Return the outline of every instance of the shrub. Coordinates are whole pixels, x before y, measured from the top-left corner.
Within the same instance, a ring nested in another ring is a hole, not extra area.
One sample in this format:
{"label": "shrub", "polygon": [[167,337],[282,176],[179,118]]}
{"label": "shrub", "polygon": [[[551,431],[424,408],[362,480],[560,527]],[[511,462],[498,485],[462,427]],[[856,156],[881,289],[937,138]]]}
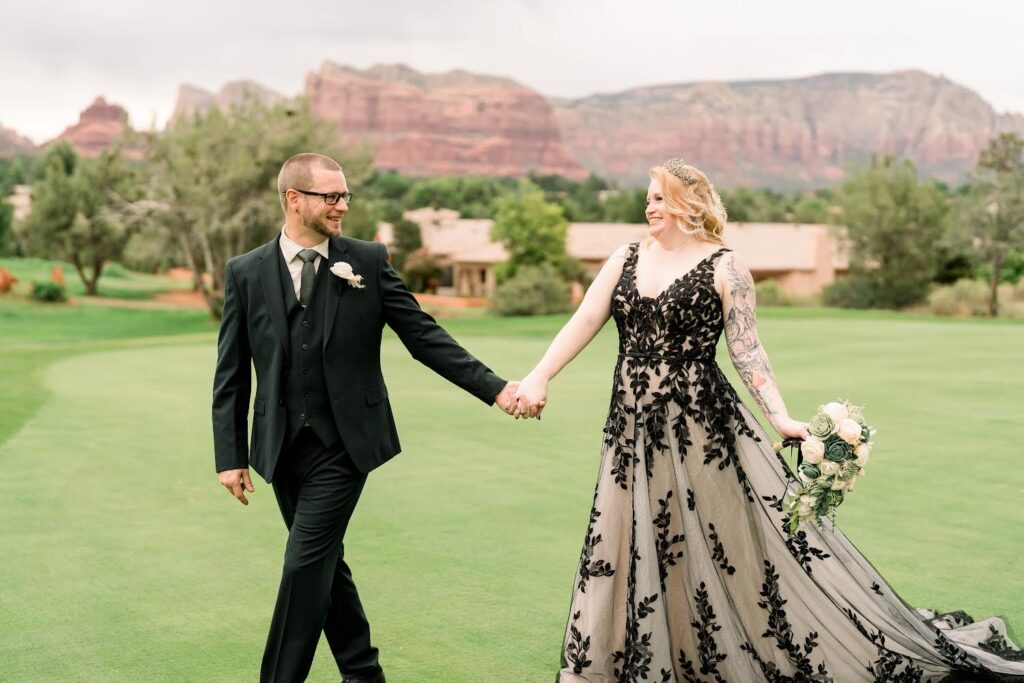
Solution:
{"label": "shrub", "polygon": [[32,283],[31,292],[31,298],[45,302],[62,302],[67,300],[65,288],[51,281],[36,281]]}
{"label": "shrub", "polygon": [[122,265],[116,262],[110,262],[105,267],[103,271],[103,276],[109,279],[127,279],[131,277],[131,273]]}
{"label": "shrub", "polygon": [[436,282],[440,280],[443,273],[442,269],[437,260],[424,248],[420,248],[408,255],[405,262],[405,267],[402,272],[402,276],[408,288],[414,292],[425,292],[436,288]]}
{"label": "shrub", "polygon": [[827,306],[843,308],[872,308],[878,304],[879,298],[874,283],[867,279],[853,276],[839,278],[823,290],[823,303]]}
{"label": "shrub", "polygon": [[792,306],[793,302],[790,296],[782,290],[777,281],[773,279],[767,279],[756,283],[755,287],[756,291],[756,300],[758,305],[769,306]]}
{"label": "shrub", "polygon": [[538,315],[571,311],[570,294],[570,285],[559,274],[558,270],[549,264],[519,266],[515,276],[499,284],[495,293],[494,306],[497,313],[504,316],[523,315]]}
{"label": "shrub", "polygon": [[[928,298],[928,309],[936,315],[957,316],[972,316],[985,317],[989,316],[989,300],[990,292],[988,284],[980,280],[962,279],[951,285],[938,287],[931,292]],[[1021,317],[1024,313],[1024,284],[1018,285],[1003,284],[998,287],[999,312],[1001,316],[1012,317]]]}

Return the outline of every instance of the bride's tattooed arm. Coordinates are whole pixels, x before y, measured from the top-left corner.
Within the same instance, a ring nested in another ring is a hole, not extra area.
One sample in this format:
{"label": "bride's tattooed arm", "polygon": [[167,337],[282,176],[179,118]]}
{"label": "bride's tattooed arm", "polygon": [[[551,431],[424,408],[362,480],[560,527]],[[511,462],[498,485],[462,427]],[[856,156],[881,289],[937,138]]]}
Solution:
{"label": "bride's tattooed arm", "polygon": [[767,418],[774,424],[778,419],[788,416],[767,355],[758,337],[756,325],[756,303],[754,282],[748,268],[730,251],[721,260],[721,281],[723,306],[724,328],[728,349],[734,365],[743,381]]}

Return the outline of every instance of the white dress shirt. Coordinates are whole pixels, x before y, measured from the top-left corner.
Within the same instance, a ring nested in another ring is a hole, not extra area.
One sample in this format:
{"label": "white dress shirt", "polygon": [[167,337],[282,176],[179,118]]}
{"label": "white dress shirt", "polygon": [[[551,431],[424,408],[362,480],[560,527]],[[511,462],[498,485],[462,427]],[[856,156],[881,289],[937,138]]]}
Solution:
{"label": "white dress shirt", "polygon": [[[280,243],[280,248],[292,279],[296,299],[300,299],[301,283],[301,273],[303,262],[298,256],[299,252],[306,248],[290,239],[282,228]],[[314,261],[314,268],[318,271],[320,264],[329,257],[329,240],[325,238],[322,242],[310,248],[316,250],[319,255]]]}

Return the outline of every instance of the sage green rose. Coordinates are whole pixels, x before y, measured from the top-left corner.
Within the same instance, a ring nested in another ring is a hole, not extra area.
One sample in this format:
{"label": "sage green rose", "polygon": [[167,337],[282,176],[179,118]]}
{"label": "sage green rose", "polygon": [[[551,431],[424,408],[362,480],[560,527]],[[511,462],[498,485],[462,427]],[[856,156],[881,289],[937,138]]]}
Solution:
{"label": "sage green rose", "polygon": [[800,466],[801,473],[811,480],[816,479],[822,474],[818,466],[814,464],[805,462]]}
{"label": "sage green rose", "polygon": [[819,439],[825,439],[832,434],[835,428],[835,422],[825,413],[820,412],[810,419],[808,426],[809,432],[815,437]]}
{"label": "sage green rose", "polygon": [[827,441],[825,445],[826,447],[825,458],[835,463],[839,463],[851,457],[853,453],[853,449],[851,445],[837,436]]}

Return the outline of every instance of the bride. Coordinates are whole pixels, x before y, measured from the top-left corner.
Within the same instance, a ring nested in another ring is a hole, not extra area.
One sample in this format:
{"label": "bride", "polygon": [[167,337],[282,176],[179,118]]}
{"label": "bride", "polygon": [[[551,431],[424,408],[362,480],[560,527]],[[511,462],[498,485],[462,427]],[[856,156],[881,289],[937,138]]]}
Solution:
{"label": "bride", "polygon": [[622,246],[605,264],[578,309],[519,387],[517,412],[536,417],[545,405],[548,382],[590,342],[611,315],[618,329],[619,347],[598,481],[574,585],[562,653],[561,683],[712,681],[937,681],[956,671],[992,680],[1024,681],[1024,658],[1006,639],[1004,624],[997,618],[975,623],[962,613],[936,614],[908,606],[836,527],[788,533],[782,498],[794,477],[715,362],[715,349],[723,330],[731,359],[754,401],[776,431],[784,437],[807,437],[807,424],[790,418],[756,328],[754,282],[742,259],[723,246],[726,212],[706,175],[678,158],[651,169],[646,213],[651,235],[645,242]]}

